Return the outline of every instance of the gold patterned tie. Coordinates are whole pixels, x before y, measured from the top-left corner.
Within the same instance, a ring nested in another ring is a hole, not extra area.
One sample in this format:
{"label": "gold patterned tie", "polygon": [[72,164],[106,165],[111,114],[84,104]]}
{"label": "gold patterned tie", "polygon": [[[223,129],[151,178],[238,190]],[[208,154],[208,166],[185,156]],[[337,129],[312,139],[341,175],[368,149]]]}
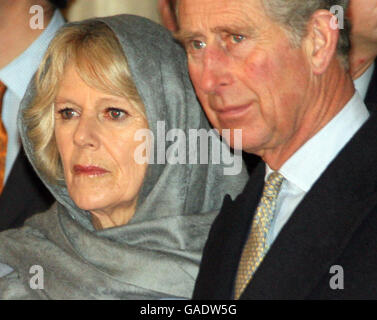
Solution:
{"label": "gold patterned tie", "polygon": [[7,133],[4,125],[2,121],[2,103],[6,88],[4,84],[0,81],[0,195],[3,189],[3,188],[5,169],[6,154],[7,148]]}
{"label": "gold patterned tie", "polygon": [[262,197],[256,210],[256,213],[254,217],[250,234],[248,239],[244,247],[238,268],[235,287],[235,299],[239,299],[242,293],[250,281],[254,273],[262,261],[268,249],[268,245],[266,241],[272,220],[273,220],[276,206],[276,201],[284,178],[279,172],[272,172],[269,176],[265,184]]}

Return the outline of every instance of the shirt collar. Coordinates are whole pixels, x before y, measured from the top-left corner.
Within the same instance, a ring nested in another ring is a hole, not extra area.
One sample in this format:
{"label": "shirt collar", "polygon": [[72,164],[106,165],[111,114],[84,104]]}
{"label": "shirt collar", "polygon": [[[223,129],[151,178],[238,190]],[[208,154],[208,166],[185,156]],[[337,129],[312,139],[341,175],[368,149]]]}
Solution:
{"label": "shirt collar", "polygon": [[64,19],[59,10],[55,10],[53,17],[47,27],[33,43],[19,56],[5,67],[0,70],[0,79],[7,87],[9,89],[17,95],[20,100],[22,98],[32,77],[36,71],[47,48],[55,33],[64,23]]}
{"label": "shirt collar", "polygon": [[360,94],[362,99],[365,100],[368,90],[374,71],[375,67],[375,63],[373,62],[371,66],[364,72],[362,76],[355,80],[354,83],[356,89]]}
{"label": "shirt collar", "polygon": [[[292,183],[307,193],[312,186],[347,143],[362,126],[369,117],[369,113],[359,93],[355,92],[354,96],[338,114],[323,128],[313,137],[309,140],[285,162],[279,171],[289,183]],[[266,177],[273,171],[266,163]]]}

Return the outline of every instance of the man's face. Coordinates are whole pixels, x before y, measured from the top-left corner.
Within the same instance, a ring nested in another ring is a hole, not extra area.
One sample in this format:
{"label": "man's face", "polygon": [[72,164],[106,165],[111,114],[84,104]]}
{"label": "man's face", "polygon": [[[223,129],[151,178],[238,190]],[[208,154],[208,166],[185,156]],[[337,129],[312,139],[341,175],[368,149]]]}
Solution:
{"label": "man's face", "polygon": [[[306,110],[305,93],[308,89],[310,74],[304,51],[300,48],[293,48],[285,31],[265,14],[260,0],[180,0],[179,5],[179,20],[180,30],[179,37],[185,46],[188,56],[189,71],[197,94],[204,109],[213,126],[218,129],[243,129],[243,150],[262,155],[264,150],[276,148],[290,142],[301,123]],[[234,147],[232,135],[230,145]]]}
{"label": "man's face", "polygon": [[377,42],[377,0],[351,0],[350,4],[349,13],[350,18],[352,23],[352,33],[353,37],[361,38],[367,40],[368,42],[371,41],[376,44]]}

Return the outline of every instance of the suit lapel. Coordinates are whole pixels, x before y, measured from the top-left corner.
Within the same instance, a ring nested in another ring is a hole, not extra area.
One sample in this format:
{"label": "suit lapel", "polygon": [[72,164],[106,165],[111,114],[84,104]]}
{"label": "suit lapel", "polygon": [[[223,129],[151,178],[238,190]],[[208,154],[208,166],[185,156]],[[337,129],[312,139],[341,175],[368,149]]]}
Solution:
{"label": "suit lapel", "polygon": [[376,183],[377,179],[377,170],[374,169],[377,162],[377,144],[375,140],[377,135],[377,116],[373,115],[347,146],[342,151],[311,189],[290,218],[271,247],[268,253],[256,272],[251,282],[240,299],[302,299],[307,297],[325,274],[329,274],[330,268],[341,254],[355,231],[377,203]]}
{"label": "suit lapel", "polygon": [[248,229],[260,197],[264,182],[265,164],[261,161],[254,170],[242,194],[238,196],[236,200],[232,201],[229,196],[225,198],[220,212],[213,225],[206,244],[201,265],[194,292],[193,299],[232,299],[233,283],[238,266],[239,256],[248,233]]}
{"label": "suit lapel", "polygon": [[251,176],[247,187],[241,196],[233,204],[228,206],[228,209],[224,213],[227,218],[228,231],[227,234],[228,236],[224,242],[224,256],[226,259],[220,264],[224,267],[223,274],[227,280],[224,284],[226,287],[226,297],[233,300],[233,293],[234,283],[239,264],[239,260],[242,253],[243,246],[247,239],[256,208],[260,200],[264,184],[265,168],[265,164],[261,161]]}

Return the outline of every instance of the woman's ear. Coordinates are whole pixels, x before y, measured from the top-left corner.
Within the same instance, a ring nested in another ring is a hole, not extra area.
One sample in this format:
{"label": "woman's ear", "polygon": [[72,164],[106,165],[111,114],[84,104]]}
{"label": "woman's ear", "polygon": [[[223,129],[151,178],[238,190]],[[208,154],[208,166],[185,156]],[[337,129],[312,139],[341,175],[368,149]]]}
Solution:
{"label": "woman's ear", "polygon": [[329,11],[325,10],[317,10],[312,16],[308,26],[307,35],[305,41],[306,51],[308,56],[308,60],[311,65],[314,74],[319,75],[325,72],[331,62],[337,55],[337,47],[339,36],[339,30],[338,25],[333,20],[337,18]]}

